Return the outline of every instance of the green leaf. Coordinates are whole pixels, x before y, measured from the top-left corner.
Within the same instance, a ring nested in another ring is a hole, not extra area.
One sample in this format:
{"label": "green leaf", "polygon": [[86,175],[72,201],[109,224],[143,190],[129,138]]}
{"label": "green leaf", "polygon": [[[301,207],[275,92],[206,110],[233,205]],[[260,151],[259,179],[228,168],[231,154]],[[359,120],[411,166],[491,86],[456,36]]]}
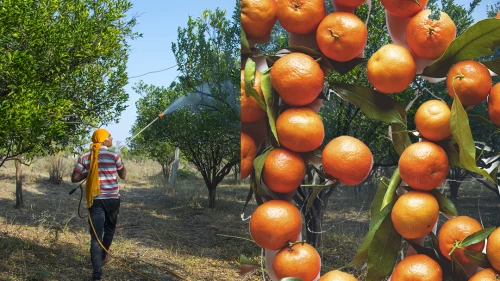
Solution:
{"label": "green leaf", "polygon": [[465,247],[478,243],[485,240],[496,228],[497,227],[492,227],[484,229],[483,229],[467,236],[468,237],[464,238],[460,244],[460,246]]}
{"label": "green leaf", "polygon": [[372,89],[356,85],[337,83],[333,83],[333,92],[334,92],[341,97],[357,106],[368,116],[375,119],[389,124],[392,123],[406,124],[406,112],[405,107],[389,96],[378,92]]}
{"label": "green leaf", "polygon": [[240,274],[243,276],[255,270],[260,268],[260,265],[254,262],[248,258],[243,255],[240,255]]}
{"label": "green leaf", "polygon": [[[349,61],[344,62],[340,62],[336,61],[327,58],[330,64],[333,68],[333,69],[341,74],[345,74],[349,72],[353,69],[358,65],[368,62],[368,58],[361,58],[357,57]],[[320,65],[321,63],[323,61],[320,61]]]}
{"label": "green leaf", "polygon": [[401,236],[395,229],[392,223],[390,216],[386,216],[384,220],[378,229],[375,235],[368,251],[368,262],[367,260],[368,271],[366,281],[378,281],[389,275],[392,271],[397,260],[399,251],[401,248]]}
{"label": "green leaf", "polygon": [[[440,58],[432,64],[424,69],[422,74],[423,76],[439,78],[445,76],[452,65],[460,61],[468,59],[473,59],[479,57],[491,55],[500,45],[500,20],[490,18],[479,21],[469,28],[460,36],[455,39]],[[499,67],[497,62],[496,68]],[[488,64],[494,64],[493,62]]]}
{"label": "green leaf", "polygon": [[462,265],[458,262],[454,255],[452,255],[452,268],[453,280],[456,281],[468,281],[468,277],[465,270]]}
{"label": "green leaf", "polygon": [[384,196],[380,209],[382,209],[394,200],[394,196],[396,192],[402,181],[401,177],[400,176],[399,167],[397,167],[393,173],[393,174],[389,183],[388,188]]}
{"label": "green leaf", "polygon": [[459,147],[459,153],[460,165],[465,169],[478,174],[482,175],[486,178],[492,182],[495,182],[490,176],[487,172],[477,167],[476,162],[476,150],[474,142],[469,124],[469,120],[467,114],[460,101],[456,94],[452,106],[451,111],[450,124],[451,132]]}
{"label": "green leaf", "polygon": [[464,254],[471,263],[479,267],[486,268],[491,268],[492,266],[487,257],[487,255],[481,252],[470,251],[468,250],[463,250]]}
{"label": "green leaf", "polygon": [[482,62],[486,67],[492,71],[497,74],[500,74],[500,58],[498,58],[488,61],[484,61]]}
{"label": "green leaf", "polygon": [[270,56],[265,56],[265,59],[267,64],[270,69],[278,59],[282,57],[280,56],[274,56],[268,55]]}
{"label": "green leaf", "polygon": [[420,254],[424,254],[430,257],[436,261],[439,262],[440,260],[439,256],[434,248],[428,248],[420,245],[411,241],[412,240],[405,239],[415,250],[416,252]]}
{"label": "green leaf", "polygon": [[255,191],[259,196],[266,197],[266,194],[262,187],[261,182],[263,167],[266,159],[268,155],[272,150],[273,149],[272,147],[268,147],[263,153],[254,159],[253,165],[254,165],[256,189]]}
{"label": "green leaf", "polygon": [[447,216],[458,216],[458,213],[452,201],[446,197],[440,192],[435,189],[430,191],[430,192],[436,199],[439,205],[439,210],[444,214]]}
{"label": "green leaf", "polygon": [[[372,218],[376,217],[378,213],[380,213],[383,208],[381,208],[383,200],[388,189],[390,181],[386,177],[382,177],[377,189],[377,191],[373,200],[370,207],[370,214],[371,218]],[[369,229],[372,229],[372,224],[373,220],[370,220],[370,224]]]}
{"label": "green leaf", "polygon": [[246,34],[243,28],[241,28],[241,54],[244,55],[249,55],[253,54],[253,53],[250,48],[246,35]]}
{"label": "green leaf", "polygon": [[412,144],[412,142],[408,133],[405,129],[404,125],[398,123],[394,123],[390,125],[392,141],[394,145],[394,148],[399,155],[401,155],[406,148]]}
{"label": "green leaf", "polygon": [[266,110],[266,105],[257,92],[253,87],[255,80],[256,65],[254,61],[250,58],[247,59],[245,66],[244,77],[245,91],[247,96],[249,96],[253,97],[257,100],[259,107],[261,107],[265,112]]}
{"label": "green leaf", "polygon": [[353,260],[348,265],[355,265],[359,264],[368,260],[369,256],[369,251],[372,246],[375,236],[378,230],[392,209],[393,203],[388,205],[381,211],[376,213],[375,216],[371,216],[370,223],[370,230],[366,235],[355,256]]}
{"label": "green leaf", "polygon": [[462,167],[460,163],[460,158],[458,149],[456,141],[452,138],[451,138],[438,142],[437,142],[445,151],[448,157],[449,162],[450,166],[458,167],[462,168]]}
{"label": "green leaf", "polygon": [[437,236],[432,232],[430,233],[431,239],[431,240],[434,250],[435,250],[439,253],[441,253],[439,246],[439,244]]}
{"label": "green leaf", "polygon": [[276,130],[276,120],[278,114],[274,105],[275,98],[273,89],[270,78],[270,68],[262,73],[261,78],[261,86],[267,107],[267,111],[266,109],[270,127],[274,137],[279,146],[279,141]]}
{"label": "green leaf", "polygon": [[257,267],[261,266],[259,264],[255,262],[243,255],[240,255],[240,264],[249,265],[257,266]]}
{"label": "green leaf", "polygon": [[327,185],[323,185],[316,188],[310,195],[307,201],[306,210],[308,212],[313,203],[317,196],[324,188],[328,188],[336,186],[339,182],[337,181],[336,183]]}

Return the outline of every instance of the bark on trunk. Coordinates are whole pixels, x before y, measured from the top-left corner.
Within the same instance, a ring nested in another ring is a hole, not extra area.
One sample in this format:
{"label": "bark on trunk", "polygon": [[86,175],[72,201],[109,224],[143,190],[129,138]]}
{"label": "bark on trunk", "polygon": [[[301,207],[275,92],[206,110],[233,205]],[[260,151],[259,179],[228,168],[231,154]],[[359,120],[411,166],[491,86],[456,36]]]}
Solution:
{"label": "bark on trunk", "polygon": [[16,208],[19,208],[24,206],[22,190],[22,165],[20,160],[15,160],[16,174]]}
{"label": "bark on trunk", "polygon": [[216,186],[213,186],[209,187],[209,208],[214,209],[216,205]]}
{"label": "bark on trunk", "polygon": [[460,184],[458,182],[454,181],[449,181],[450,191],[450,198],[453,199],[457,199],[458,195],[459,186]]}

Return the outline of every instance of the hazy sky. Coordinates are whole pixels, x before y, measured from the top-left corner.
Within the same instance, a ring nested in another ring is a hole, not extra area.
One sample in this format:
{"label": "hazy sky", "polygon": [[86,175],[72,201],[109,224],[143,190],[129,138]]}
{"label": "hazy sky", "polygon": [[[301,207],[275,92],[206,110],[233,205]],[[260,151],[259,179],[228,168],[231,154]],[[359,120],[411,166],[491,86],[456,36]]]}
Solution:
{"label": "hazy sky", "polygon": [[[162,70],[176,65],[175,59],[171,50],[171,43],[177,41],[177,27],[186,27],[189,16],[199,17],[205,9],[214,10],[218,7],[227,11],[228,18],[233,14],[236,0],[215,0],[209,1],[193,0],[172,2],[164,0],[132,0],[133,7],[128,15],[138,15],[136,31],[143,34],[143,37],[130,42],[132,49],[127,66],[129,77],[137,76],[152,71]],[[110,131],[115,141],[125,142],[126,138],[131,136],[130,130],[136,119],[136,112],[135,103],[140,97],[132,90],[132,86],[142,79],[147,84],[152,84],[158,86],[168,86],[178,75],[177,67],[173,67],[169,70],[150,74],[137,78],[130,78],[126,90],[129,95],[128,108],[122,114],[118,124],[113,124],[103,127]],[[473,14],[476,21],[486,17],[486,6],[495,4],[496,0],[483,0]],[[471,0],[456,0],[458,4],[468,7]],[[167,120],[161,119],[157,123]]]}

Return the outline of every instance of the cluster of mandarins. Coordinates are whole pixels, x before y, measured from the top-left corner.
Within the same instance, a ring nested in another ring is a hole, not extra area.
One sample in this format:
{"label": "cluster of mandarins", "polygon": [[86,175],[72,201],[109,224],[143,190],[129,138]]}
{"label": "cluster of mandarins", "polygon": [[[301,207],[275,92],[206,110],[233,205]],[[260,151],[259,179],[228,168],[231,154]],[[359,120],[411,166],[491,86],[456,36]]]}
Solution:
{"label": "cluster of mandarins", "polygon": [[[279,146],[273,148],[265,160],[262,173],[262,183],[274,193],[292,194],[302,182],[306,174],[307,153],[316,150],[322,145],[325,133],[323,123],[318,113],[322,102],[318,97],[324,86],[325,72],[314,58],[304,53],[293,52],[282,55],[270,68],[270,78],[272,86],[279,96],[282,106],[276,121],[276,130]],[[336,11],[327,15],[324,0],[241,0],[241,23],[249,42],[266,43],[277,20],[287,32],[300,35],[314,34],[315,43],[323,55],[335,61],[346,62],[362,55],[368,39],[367,25],[352,12],[365,0],[333,0]],[[406,148],[400,158],[398,166],[401,178],[412,190],[400,196],[394,205],[391,216],[396,231],[409,240],[427,236],[436,224],[439,216],[439,204],[430,191],[443,183],[449,172],[449,161],[446,152],[436,142],[450,137],[450,108],[441,100],[428,100],[417,109],[415,124],[423,140]],[[456,37],[456,26],[445,12],[435,15],[424,9],[428,0],[380,0],[389,16],[403,19],[406,24],[406,45],[390,44],[383,46],[370,57],[366,67],[368,79],[377,91],[387,94],[397,93],[407,89],[417,74],[419,60],[437,60]],[[296,205],[284,200],[270,200],[258,206],[250,218],[250,233],[256,244],[267,250],[278,251],[272,263],[272,268],[277,279],[295,277],[305,281],[317,279],[320,273],[321,258],[313,247],[299,240],[302,229],[301,215]],[[500,127],[500,83],[494,86],[488,69],[478,61],[464,60],[452,66],[445,79],[450,97],[458,96],[464,106],[476,105],[488,99],[488,112],[492,123]],[[345,185],[356,185],[364,181],[372,168],[373,158],[370,150],[361,140],[348,136],[340,136],[331,141],[322,149],[321,166],[326,173]],[[269,131],[265,127],[267,113],[257,100],[246,93],[244,68],[241,72],[241,177],[246,178],[251,174],[256,153]],[[438,237],[441,253],[451,260],[451,251],[460,263],[468,263],[462,250],[483,251],[485,241],[465,247],[457,247],[456,242],[482,229],[481,224],[470,217],[460,216],[448,220],[440,229]],[[404,258],[394,269],[392,280],[423,280],[421,276],[434,276],[424,280],[441,280],[441,269],[438,263],[423,254]],[[500,229],[489,236],[487,254],[494,268],[500,271]],[[336,270],[325,274],[318,280],[356,280],[352,275]],[[262,73],[256,70],[252,85],[262,100],[265,100],[260,83]],[[499,273],[491,269],[484,269],[488,272]]]}

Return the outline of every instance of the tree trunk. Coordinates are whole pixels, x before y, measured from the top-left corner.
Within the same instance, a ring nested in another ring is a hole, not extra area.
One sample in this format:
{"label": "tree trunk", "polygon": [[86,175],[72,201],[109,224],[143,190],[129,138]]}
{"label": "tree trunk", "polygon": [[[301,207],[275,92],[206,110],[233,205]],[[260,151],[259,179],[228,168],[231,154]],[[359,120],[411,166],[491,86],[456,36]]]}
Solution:
{"label": "tree trunk", "polygon": [[460,183],[456,181],[449,181],[450,191],[450,199],[457,199],[458,195],[458,191],[459,189]]}
{"label": "tree trunk", "polygon": [[176,184],[177,173],[179,160],[179,156],[180,152],[179,147],[176,147],[174,157],[174,162],[172,167],[171,182],[171,188],[173,192],[175,192]]}
{"label": "tree trunk", "polygon": [[216,185],[213,185],[213,184],[208,188],[209,190],[209,208],[211,209],[215,208],[216,204]]}
{"label": "tree trunk", "polygon": [[166,163],[161,163],[163,179],[166,181],[164,182],[168,182],[170,174],[170,170],[169,167],[168,162],[164,162]]}
{"label": "tree trunk", "polygon": [[16,173],[16,208],[19,208],[24,206],[22,191],[22,165],[21,161],[16,159],[15,161]]}

